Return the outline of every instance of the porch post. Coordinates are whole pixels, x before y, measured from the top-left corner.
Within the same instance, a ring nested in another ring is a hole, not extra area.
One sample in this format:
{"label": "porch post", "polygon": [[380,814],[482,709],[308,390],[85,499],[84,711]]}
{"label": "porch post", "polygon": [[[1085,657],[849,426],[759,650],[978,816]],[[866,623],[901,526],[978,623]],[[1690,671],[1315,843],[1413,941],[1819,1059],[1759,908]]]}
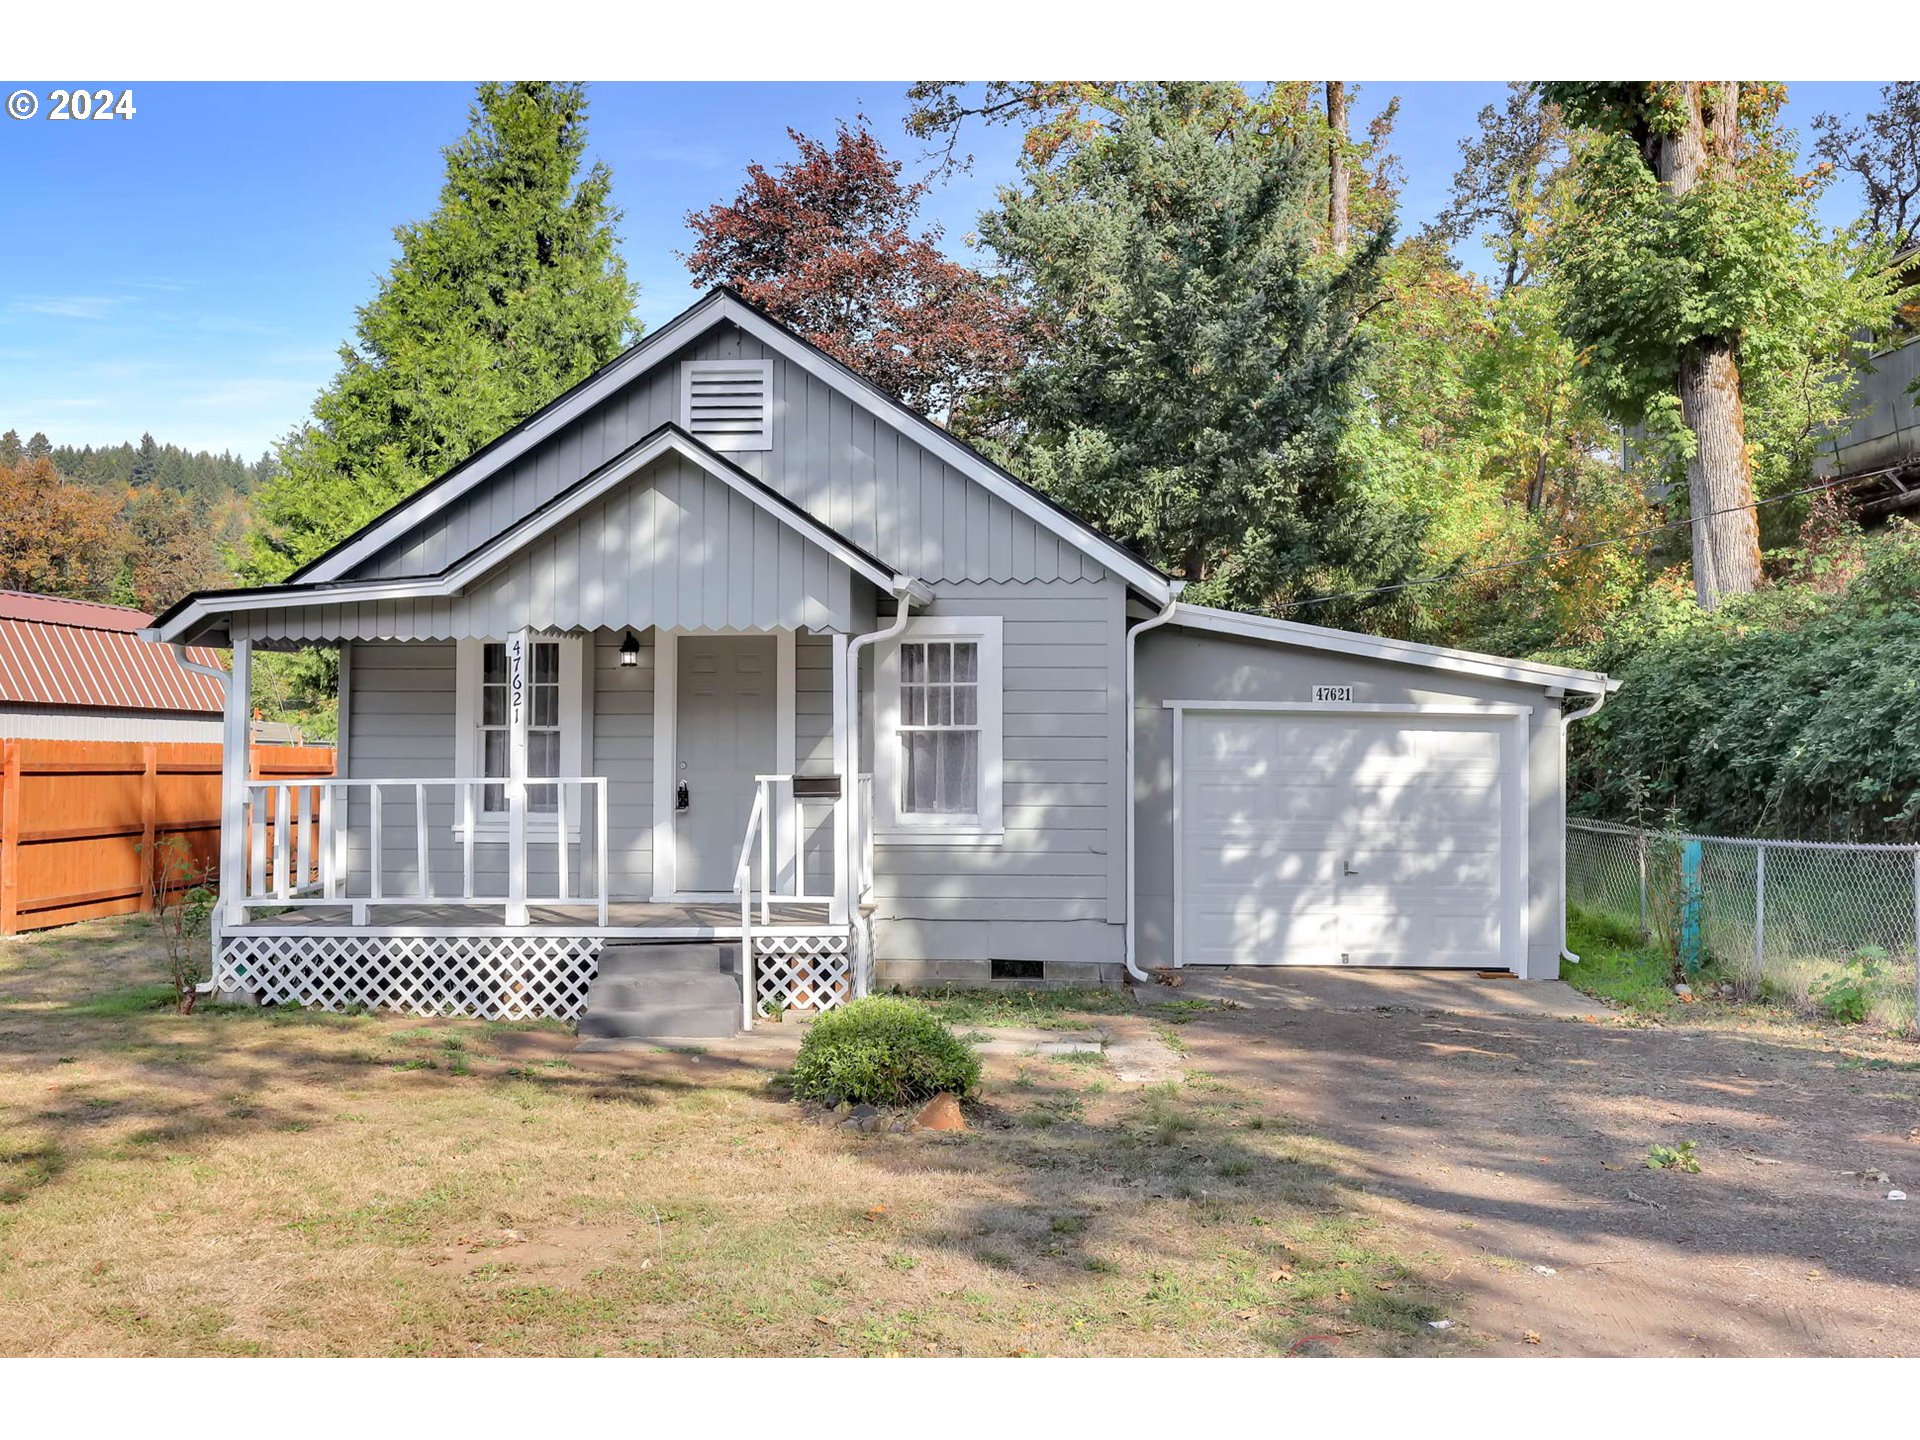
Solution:
{"label": "porch post", "polygon": [[247,783],[250,773],[250,706],[251,640],[235,638],[231,647],[231,669],[226,685],[223,727],[219,888],[224,929],[243,925],[246,912],[243,904],[246,882],[246,819]]}
{"label": "porch post", "polygon": [[504,912],[507,925],[528,925],[526,828],[528,748],[530,631],[524,627],[510,636],[505,643],[510,731],[508,785],[508,903]]}
{"label": "porch post", "polygon": [[829,907],[829,924],[846,925],[851,919],[850,887],[852,847],[857,806],[855,793],[857,760],[851,753],[849,724],[850,706],[857,704],[856,678],[849,673],[849,637],[844,632],[832,635],[833,716],[833,755],[840,786],[833,829],[832,886]]}

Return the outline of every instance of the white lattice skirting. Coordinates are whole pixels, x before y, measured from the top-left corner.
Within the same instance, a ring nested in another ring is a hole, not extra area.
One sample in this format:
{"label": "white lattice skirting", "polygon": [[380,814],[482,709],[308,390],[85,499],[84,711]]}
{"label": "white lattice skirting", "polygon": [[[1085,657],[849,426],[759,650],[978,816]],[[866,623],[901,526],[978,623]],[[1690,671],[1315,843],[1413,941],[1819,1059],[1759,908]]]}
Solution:
{"label": "white lattice skirting", "polygon": [[601,940],[592,936],[493,935],[441,936],[282,934],[225,937],[215,978],[217,988],[230,994],[249,990],[265,1002],[333,1010],[361,1007],[425,1015],[507,1020],[577,1018],[596,973]]}
{"label": "white lattice skirting", "polygon": [[757,992],[762,1008],[822,1011],[844,1004],[851,998],[853,958],[850,933],[843,931],[831,933],[757,933],[754,938]]}

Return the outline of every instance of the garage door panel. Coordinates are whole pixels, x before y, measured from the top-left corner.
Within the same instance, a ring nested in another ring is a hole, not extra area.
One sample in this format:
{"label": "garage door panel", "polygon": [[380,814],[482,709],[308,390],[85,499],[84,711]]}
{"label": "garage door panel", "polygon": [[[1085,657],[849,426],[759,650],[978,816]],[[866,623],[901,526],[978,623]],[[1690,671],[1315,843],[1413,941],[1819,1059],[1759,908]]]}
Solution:
{"label": "garage door panel", "polygon": [[1186,941],[1189,964],[1242,964],[1247,950],[1292,956],[1292,963],[1339,964],[1338,914],[1323,902],[1317,905],[1303,897],[1296,897],[1296,903],[1264,903],[1241,897],[1212,904],[1203,899],[1189,914]]}
{"label": "garage door panel", "polygon": [[1506,785],[1499,721],[1392,716],[1256,714],[1230,715],[1196,712],[1185,716],[1181,779],[1181,959],[1194,963],[1502,966]]}

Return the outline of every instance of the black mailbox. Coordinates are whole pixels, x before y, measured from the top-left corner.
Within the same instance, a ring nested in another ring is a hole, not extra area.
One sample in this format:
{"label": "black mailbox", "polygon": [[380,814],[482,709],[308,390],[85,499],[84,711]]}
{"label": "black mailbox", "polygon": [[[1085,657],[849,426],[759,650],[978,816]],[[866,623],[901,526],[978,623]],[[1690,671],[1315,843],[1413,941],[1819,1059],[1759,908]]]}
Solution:
{"label": "black mailbox", "polygon": [[839,775],[826,775],[812,776],[796,775],[793,780],[793,794],[796,799],[839,799],[841,792]]}

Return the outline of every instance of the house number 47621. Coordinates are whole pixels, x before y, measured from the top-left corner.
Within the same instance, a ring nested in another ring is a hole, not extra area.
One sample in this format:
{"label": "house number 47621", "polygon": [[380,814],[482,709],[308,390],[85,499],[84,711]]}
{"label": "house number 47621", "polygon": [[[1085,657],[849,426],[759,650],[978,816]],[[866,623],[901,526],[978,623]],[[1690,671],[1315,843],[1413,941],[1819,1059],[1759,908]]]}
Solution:
{"label": "house number 47621", "polygon": [[1313,703],[1351,703],[1353,699],[1353,687],[1349,685],[1314,685],[1312,692]]}

